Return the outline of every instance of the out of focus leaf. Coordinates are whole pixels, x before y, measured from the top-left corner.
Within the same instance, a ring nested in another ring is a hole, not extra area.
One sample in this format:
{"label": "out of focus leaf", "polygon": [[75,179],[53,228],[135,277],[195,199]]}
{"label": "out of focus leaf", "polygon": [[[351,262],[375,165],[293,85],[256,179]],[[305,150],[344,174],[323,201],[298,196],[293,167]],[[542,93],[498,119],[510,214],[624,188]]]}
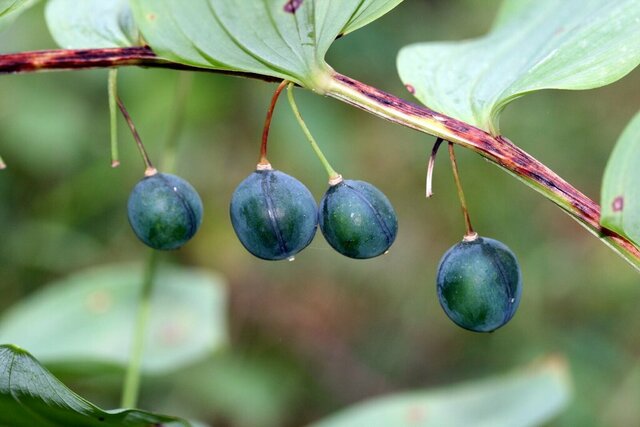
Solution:
{"label": "out of focus leaf", "polygon": [[416,97],[431,108],[497,134],[500,112],[512,101],[528,93],[544,89],[588,89],[607,85],[623,77],[640,63],[640,3],[636,0],[520,0],[505,0],[492,30],[485,37],[461,42],[435,42],[414,44],[403,48],[399,54],[397,63],[400,76],[404,83],[414,88]]}
{"label": "out of focus leaf", "polygon": [[49,0],[46,9],[46,19],[48,27],[57,44],[67,49],[126,47],[137,44],[138,38],[138,31],[132,15],[128,0]]}
{"label": "out of focus leaf", "polygon": [[620,137],[607,164],[604,175],[601,196],[602,211],[601,216],[601,225],[633,240],[636,244],[640,244],[640,170],[638,166],[640,162],[640,111],[628,125]]}
{"label": "out of focus leaf", "polygon": [[100,426],[147,427],[151,425],[181,426],[190,426],[189,422],[173,417],[160,415],[138,410],[126,410],[104,411],[76,394],[57,379],[26,351],[12,345],[1,345],[0,350],[0,425],[15,427],[58,427],[81,426],[85,427]]}
{"label": "out of focus leaf", "polygon": [[376,19],[396,6],[403,0],[267,0],[260,1],[228,0],[131,0],[136,20],[145,39],[156,53],[175,61],[210,68],[255,73],[294,81],[311,88],[321,88],[324,75],[329,69],[324,60],[325,54],[337,36],[357,29]]}
{"label": "out of focus leaf", "polygon": [[0,0],[0,31],[1,31],[11,24],[20,14],[33,5],[39,1],[37,0]]}
{"label": "out of focus leaf", "polygon": [[[142,269],[131,265],[114,265],[84,271],[47,286],[11,308],[0,320],[0,342],[11,342],[30,349],[43,363],[64,364],[68,367],[70,362],[93,362],[98,365],[125,366],[129,359],[137,301],[141,285]],[[207,356],[227,342],[225,282],[218,276],[197,269],[167,268],[159,270],[154,294],[148,333],[144,351],[143,370],[150,374],[174,370]]]}
{"label": "out of focus leaf", "polygon": [[520,427],[540,425],[559,413],[568,403],[571,393],[568,369],[565,360],[554,357],[542,363],[519,372],[498,378],[431,391],[399,394],[372,400],[345,410],[320,422],[315,423],[310,427],[351,427],[355,426],[382,427],[392,426],[397,427],[433,427],[437,426],[456,427]]}

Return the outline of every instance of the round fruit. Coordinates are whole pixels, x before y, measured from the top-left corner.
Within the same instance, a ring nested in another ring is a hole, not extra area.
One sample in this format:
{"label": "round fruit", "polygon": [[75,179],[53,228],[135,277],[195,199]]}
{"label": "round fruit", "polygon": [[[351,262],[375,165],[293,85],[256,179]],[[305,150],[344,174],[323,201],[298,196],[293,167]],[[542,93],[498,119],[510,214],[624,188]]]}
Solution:
{"label": "round fruit", "polygon": [[514,315],[520,301],[522,287],[520,267],[515,256],[507,246],[500,242],[489,238],[478,237],[457,244],[447,251],[440,262],[437,275],[437,290],[440,303],[448,317],[462,328],[477,332],[491,332],[506,324]]}
{"label": "round fruit", "polygon": [[335,250],[348,257],[362,259],[376,257],[386,252],[396,238],[398,226],[396,215],[392,205],[384,194],[371,184],[362,181],[344,180],[328,189],[320,203],[319,216],[319,225],[326,240]]}
{"label": "round fruit", "polygon": [[237,187],[232,197],[230,208],[230,215],[233,227],[239,239],[245,248],[256,257],[268,260],[278,260],[291,258],[296,254],[309,245],[315,235],[317,226],[317,206],[311,193],[303,184],[294,178],[280,171],[268,169],[255,171]]}
{"label": "round fruit", "polygon": [[164,250],[178,249],[194,236],[201,224],[203,212],[202,202],[196,190],[186,181],[179,177],[169,174],[158,173],[141,179],[131,192],[128,202],[128,215],[129,221],[137,237],[147,245],[155,249]]}

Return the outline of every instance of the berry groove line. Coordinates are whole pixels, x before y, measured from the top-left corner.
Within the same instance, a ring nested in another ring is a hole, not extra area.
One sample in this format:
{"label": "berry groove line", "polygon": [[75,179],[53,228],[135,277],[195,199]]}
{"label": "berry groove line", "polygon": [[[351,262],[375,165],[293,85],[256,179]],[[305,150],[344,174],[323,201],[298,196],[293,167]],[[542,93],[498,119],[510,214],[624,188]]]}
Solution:
{"label": "berry groove line", "polygon": [[[539,161],[502,136],[494,136],[476,127],[402,99],[338,73],[334,73],[325,85],[324,94],[385,119],[404,126],[451,141],[476,152],[504,169],[555,203],[640,271],[640,249],[626,238],[600,226],[600,206]],[[126,48],[34,51],[0,55],[0,74],[11,74],[59,70],[74,70],[128,66],[208,72],[257,79],[269,82],[281,82],[279,78],[250,73],[208,69],[177,63],[158,57],[147,47],[132,47]]]}

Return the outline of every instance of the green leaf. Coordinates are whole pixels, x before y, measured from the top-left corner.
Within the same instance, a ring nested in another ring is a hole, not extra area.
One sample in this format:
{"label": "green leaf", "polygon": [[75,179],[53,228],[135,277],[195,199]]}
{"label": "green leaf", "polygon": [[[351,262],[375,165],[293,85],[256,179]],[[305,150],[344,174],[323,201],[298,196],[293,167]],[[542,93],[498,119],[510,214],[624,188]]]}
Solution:
{"label": "green leaf", "polygon": [[81,426],[85,427],[102,426],[149,427],[150,425],[189,426],[188,422],[177,418],[136,410],[127,410],[105,411],[97,407],[70,390],[47,370],[29,353],[13,345],[0,345],[0,425],[15,427],[62,427]]}
{"label": "green leaf", "polygon": [[[125,366],[129,359],[137,301],[141,286],[142,268],[130,265],[115,265],[87,270],[45,287],[10,309],[0,320],[0,342],[11,342],[28,349],[44,363],[82,366],[79,362],[90,362],[104,366]],[[164,268],[159,271],[152,301],[151,317],[144,351],[143,370],[148,373],[161,373],[176,369],[201,359],[227,343],[225,285],[220,277],[200,270],[179,268]]]}
{"label": "green leaf", "polygon": [[175,61],[208,68],[254,73],[290,80],[320,91],[329,68],[324,59],[326,53],[337,36],[350,32],[367,24],[399,4],[402,0],[191,0],[131,0],[136,20],[145,39],[157,54]]}
{"label": "green leaf", "polygon": [[638,166],[640,162],[640,111],[630,122],[620,137],[612,153],[605,170],[601,195],[601,225],[622,235],[627,237],[635,243],[640,245],[640,170]]}
{"label": "green leaf", "polygon": [[310,427],[349,427],[354,426],[383,427],[392,426],[397,427],[412,426],[429,427],[434,426],[461,427],[465,426],[486,427],[519,427],[540,425],[559,413],[569,401],[571,392],[569,380],[568,368],[564,360],[554,357],[548,359],[543,363],[511,375],[429,392],[404,393],[375,399],[355,406],[314,424]]}
{"label": "green leaf", "polygon": [[11,24],[17,17],[27,9],[35,4],[40,0],[0,0],[0,31],[1,31]]}
{"label": "green leaf", "polygon": [[129,0],[49,0],[46,9],[46,19],[48,27],[56,43],[65,49],[104,48],[123,47],[132,46],[138,44],[139,34],[129,4]]}
{"label": "green leaf", "polygon": [[413,87],[417,98],[431,108],[496,134],[499,133],[499,115],[508,103],[527,93],[544,89],[588,89],[607,85],[623,77],[640,63],[640,3],[636,0],[505,0],[493,28],[486,36],[473,40],[458,42],[421,43],[408,46],[400,51],[397,62],[400,77],[405,84]]}

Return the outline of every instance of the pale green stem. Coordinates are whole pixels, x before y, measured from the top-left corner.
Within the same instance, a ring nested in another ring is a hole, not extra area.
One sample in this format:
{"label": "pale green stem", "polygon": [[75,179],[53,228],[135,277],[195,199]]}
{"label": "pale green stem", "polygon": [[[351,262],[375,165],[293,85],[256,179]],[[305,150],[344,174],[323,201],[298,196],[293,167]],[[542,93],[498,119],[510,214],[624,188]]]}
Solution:
{"label": "pale green stem", "polygon": [[164,151],[162,166],[163,172],[172,172],[175,167],[178,145],[186,111],[188,96],[191,90],[193,78],[192,73],[180,72],[178,78],[175,95],[173,108],[167,133],[167,138]]}
{"label": "pale green stem", "polygon": [[150,315],[154,281],[157,269],[157,264],[159,252],[151,249],[146,265],[139,299],[131,350],[129,362],[126,373],[123,387],[121,403],[121,408],[135,408],[137,404],[140,385],[142,360],[147,326]]}
{"label": "pale green stem", "polygon": [[109,110],[110,114],[110,130],[111,152],[111,167],[118,167],[120,164],[119,160],[118,143],[117,112],[117,69],[114,68],[109,70],[108,83]]}
{"label": "pale green stem", "polygon": [[294,114],[299,124],[312,147],[316,155],[324,167],[329,177],[330,182],[340,179],[340,174],[335,171],[332,167],[319,147],[316,141],[312,135],[300,113],[294,98],[293,93],[294,84],[290,83],[287,88],[288,99]]}

